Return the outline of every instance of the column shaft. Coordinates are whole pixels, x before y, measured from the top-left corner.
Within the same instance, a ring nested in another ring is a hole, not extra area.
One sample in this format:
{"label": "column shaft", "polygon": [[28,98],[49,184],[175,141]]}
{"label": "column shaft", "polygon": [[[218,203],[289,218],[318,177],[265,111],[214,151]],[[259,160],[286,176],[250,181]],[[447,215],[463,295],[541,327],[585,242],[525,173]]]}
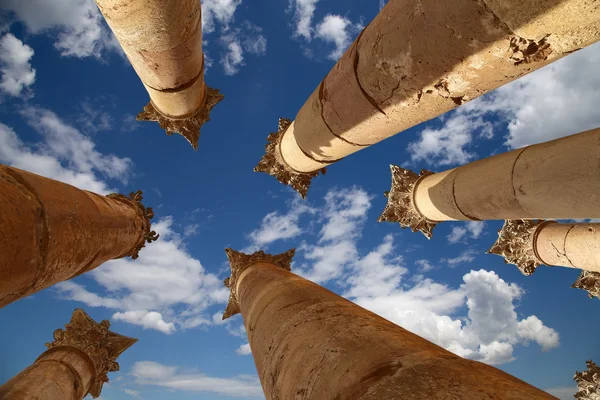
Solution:
{"label": "column shaft", "polygon": [[269,262],[255,262],[236,276],[232,291],[235,295],[241,311],[259,376],[267,399],[378,399],[443,399],[454,398],[479,400],[484,398],[505,399],[549,399],[554,397],[491,366],[461,358],[422,338],[354,304],[319,286]]}
{"label": "column shaft", "polygon": [[63,347],[48,350],[44,353],[31,365],[0,387],[0,398],[4,400],[81,400],[88,393],[95,376],[95,369],[92,360],[84,352],[72,347]]}
{"label": "column shaft", "polygon": [[281,168],[289,173],[306,174],[312,173],[355,152],[441,114],[600,39],[600,8],[591,0],[451,0],[441,3],[435,0],[390,0],[370,24],[366,27],[304,104],[293,123],[284,131],[278,132],[280,145],[270,150],[278,154],[267,157],[278,162],[279,168],[265,168],[259,164],[259,171],[268,172],[284,183],[291,184]]}
{"label": "column shaft", "polygon": [[534,245],[536,253],[543,264],[551,266],[561,266],[580,269],[590,271],[600,272],[600,223],[588,224],[558,224],[554,223],[541,225],[536,233]]}
{"label": "column shaft", "polygon": [[600,218],[600,165],[597,160],[600,153],[600,128],[527,147],[473,162],[449,171],[424,177],[416,185],[413,196],[415,207],[424,218],[431,221],[460,220],[534,219]]}
{"label": "column shaft", "polygon": [[215,89],[207,88],[204,81],[204,58],[202,50],[202,30],[200,1],[194,0],[95,0],[99,8],[150,96],[151,101],[137,119],[158,121],[168,134],[175,132],[180,133],[196,148],[202,124],[209,120],[209,113],[213,106],[223,98]]}
{"label": "column shaft", "polygon": [[135,258],[149,237],[151,209],[145,209],[139,202],[141,198],[133,200],[120,195],[101,196],[63,183],[11,167],[0,165],[0,242],[2,246],[0,253],[0,307],[52,285],[93,269],[106,261],[131,255]]}

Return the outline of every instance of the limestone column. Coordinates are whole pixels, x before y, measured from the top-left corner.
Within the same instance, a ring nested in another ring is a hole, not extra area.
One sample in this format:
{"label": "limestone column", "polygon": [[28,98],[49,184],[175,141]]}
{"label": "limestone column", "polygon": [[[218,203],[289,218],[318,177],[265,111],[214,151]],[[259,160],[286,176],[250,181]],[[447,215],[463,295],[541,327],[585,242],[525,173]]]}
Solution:
{"label": "limestone column", "polygon": [[254,170],[269,173],[305,196],[311,179],[322,169],[349,155],[423,122],[438,116],[460,105],[592,43],[600,40],[600,9],[594,0],[449,0],[441,2],[436,0],[391,0],[362,32],[310,96],[292,122],[280,123],[278,131],[269,136],[265,155]]}
{"label": "limestone column", "polygon": [[0,165],[0,285],[0,307],[50,286],[89,271],[109,260],[129,256],[135,259],[145,243],[156,240],[158,236],[151,229],[150,220],[153,216],[152,209],[143,207],[141,190],[127,197],[119,194],[103,196],[76,188],[67,184],[4,165]]}
{"label": "limestone column", "polygon": [[378,221],[399,222],[402,227],[420,231],[430,239],[434,226],[441,221],[466,220],[549,219],[600,218],[600,164],[598,160],[600,152],[600,128],[486,158],[441,173],[433,173],[423,170],[420,175],[392,164],[392,183],[390,191],[386,193],[388,203]]}
{"label": "limestone column", "polygon": [[202,50],[202,37],[201,8],[199,0],[95,0],[99,8],[150,96],[150,102],[138,116],[137,120],[157,121],[167,134],[179,133],[189,141],[193,148],[197,149],[201,126],[210,119],[209,114],[212,109],[223,97],[218,90],[207,87],[204,81],[204,56]]}
{"label": "limestone column", "polygon": [[231,266],[231,277],[224,281],[231,291],[229,303],[223,317],[228,318],[237,313],[242,314],[254,360],[266,398],[283,400],[302,399],[336,399],[340,400],[375,399],[444,399],[453,398],[466,400],[495,399],[549,399],[554,397],[522,381],[486,364],[464,359],[350,302],[320,286],[289,272],[294,250],[274,256],[261,251],[249,255],[226,249]]}
{"label": "limestone column", "polygon": [[135,343],[137,339],[127,337],[109,331],[110,323],[107,319],[98,324],[81,309],[76,309],[73,314],[70,323],[66,324],[64,329],[57,329],[54,333],[54,341],[46,344],[47,350],[31,365],[0,387],[0,398],[4,400],[81,400],[89,393],[95,398],[100,396],[103,384],[109,381],[107,373],[119,371],[119,364],[115,361],[121,354]]}
{"label": "limestone column", "polygon": [[[600,277],[600,223],[558,223],[554,221],[507,220],[498,234],[498,239],[487,253],[503,256],[506,263],[513,264],[525,275],[529,276],[534,273],[536,268],[541,265],[554,266],[561,266],[579,269],[584,271],[577,281],[574,286],[587,290],[590,296],[597,295],[596,283]],[[595,281],[590,277],[596,277]]]}
{"label": "limestone column", "polygon": [[578,400],[600,400],[600,368],[591,359],[586,362],[588,369],[582,372],[576,372],[576,373],[573,379],[578,383],[578,392],[573,396]]}

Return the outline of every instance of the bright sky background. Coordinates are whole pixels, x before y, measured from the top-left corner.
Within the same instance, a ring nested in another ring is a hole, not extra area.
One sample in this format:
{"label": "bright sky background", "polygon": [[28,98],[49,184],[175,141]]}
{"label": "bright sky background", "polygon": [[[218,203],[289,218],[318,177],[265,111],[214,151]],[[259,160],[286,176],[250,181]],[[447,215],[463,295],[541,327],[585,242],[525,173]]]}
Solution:
{"label": "bright sky background", "polygon": [[327,175],[315,178],[306,202],[268,175],[251,172],[263,153],[266,136],[277,127],[278,117],[292,118],[362,27],[374,17],[382,5],[379,0],[262,0],[203,0],[203,15],[208,84],[226,95],[202,130],[198,153],[180,136],[167,137],[157,124],[133,120],[149,98],[91,0],[2,0],[0,18],[0,162],[102,193],[144,190],[145,204],[156,209],[155,226],[162,239],[147,246],[136,261],[125,259],[109,262],[91,272],[0,309],[0,384],[36,360],[55,330],[67,323],[75,307],[83,307],[95,320],[110,319],[113,331],[141,339],[120,357],[121,372],[110,374],[111,382],[103,387],[102,399],[216,399],[263,398],[240,315],[221,323],[228,294],[221,281],[229,275],[224,248],[280,252],[297,246],[294,271],[460,355],[487,362],[567,400],[575,392],[574,371],[584,369],[587,358],[600,359],[598,301],[587,298],[586,292],[569,288],[580,272],[563,268],[541,268],[531,277],[523,277],[514,266],[505,265],[500,257],[484,254],[494,241],[501,222],[441,223],[435,230],[433,239],[376,221],[386,202],[382,193],[390,187],[389,164],[440,171],[493,154],[600,126],[600,45],[585,49],[442,117],[409,130],[351,156],[329,168]]}

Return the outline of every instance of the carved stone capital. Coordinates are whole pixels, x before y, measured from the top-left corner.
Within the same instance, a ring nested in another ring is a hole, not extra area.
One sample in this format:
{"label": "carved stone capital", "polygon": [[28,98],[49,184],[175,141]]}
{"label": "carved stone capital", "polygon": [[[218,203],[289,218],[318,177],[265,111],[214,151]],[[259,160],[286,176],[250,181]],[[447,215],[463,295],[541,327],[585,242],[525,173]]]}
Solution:
{"label": "carved stone capital", "polygon": [[591,359],[586,362],[588,370],[581,372],[576,372],[573,379],[578,383],[578,392],[573,396],[577,399],[584,400],[600,400],[600,368]]}
{"label": "carved stone capital", "polygon": [[196,151],[198,147],[198,142],[200,135],[200,130],[203,124],[210,120],[210,112],[216,104],[220,102],[225,96],[216,89],[206,87],[207,92],[205,102],[201,108],[194,114],[186,118],[177,119],[165,116],[158,111],[150,101],[144,108],[143,111],[138,114],[136,118],[139,121],[156,121],[162,129],[164,129],[169,136],[175,133],[182,135],[192,146]]}
{"label": "carved stone capital", "polygon": [[225,279],[223,284],[230,289],[230,295],[228,304],[222,318],[224,320],[236,314],[240,313],[240,309],[237,297],[237,281],[242,272],[250,266],[258,262],[268,262],[276,265],[290,272],[292,259],[295,253],[295,249],[293,248],[283,253],[274,255],[268,254],[263,251],[258,251],[249,255],[227,248],[225,250],[230,264],[231,272],[231,276]]}
{"label": "carved stone capital", "polygon": [[536,254],[535,247],[536,232],[541,225],[547,223],[547,221],[521,220],[505,220],[503,227],[498,232],[498,239],[488,251],[488,253],[495,254],[504,257],[506,263],[513,264],[525,275],[529,276],[535,272],[535,269],[543,263]]}
{"label": "carved stone capital", "polygon": [[429,239],[432,237],[432,231],[437,223],[428,220],[419,213],[414,204],[413,193],[416,184],[420,178],[432,174],[432,172],[426,170],[422,170],[419,175],[410,170],[394,165],[390,165],[392,177],[392,182],[390,191],[383,194],[388,198],[388,202],[383,212],[378,219],[378,222],[398,222],[402,228],[410,228],[413,232],[420,231]]}
{"label": "carved stone capital", "polygon": [[95,367],[96,375],[89,392],[94,398],[99,397],[104,383],[109,381],[107,374],[109,372],[114,372],[119,370],[119,364],[115,361],[123,352],[137,342],[137,339],[124,336],[109,331],[110,323],[107,319],[99,323],[95,321],[81,309],[76,309],[73,313],[70,322],[65,325],[65,329],[57,329],[54,333],[54,341],[45,345],[50,349],[60,346],[65,346],[77,348],[89,356]]}
{"label": "carved stone capital", "polygon": [[139,251],[144,247],[146,242],[150,243],[157,240],[159,236],[155,231],[151,231],[151,224],[150,220],[154,217],[153,209],[149,207],[147,208],[142,204],[143,196],[143,192],[140,190],[130,193],[128,197],[122,194],[116,193],[108,194],[106,197],[116,200],[131,206],[135,207],[142,220],[142,234],[138,243],[134,248],[129,255],[136,260],[139,256]]}
{"label": "carved stone capital", "polygon": [[[582,289],[587,291],[590,298],[596,297],[600,299],[600,273],[591,271],[583,271],[578,278],[571,287],[576,288]],[[600,400],[600,393],[598,399]]]}
{"label": "carved stone capital", "polygon": [[265,154],[254,169],[254,172],[264,172],[274,177],[280,182],[290,186],[300,194],[303,199],[305,199],[313,177],[326,173],[326,167],[317,171],[309,173],[303,173],[295,171],[288,166],[282,158],[280,148],[281,141],[285,132],[291,124],[291,119],[280,118],[278,124],[278,130],[269,134],[265,148]]}

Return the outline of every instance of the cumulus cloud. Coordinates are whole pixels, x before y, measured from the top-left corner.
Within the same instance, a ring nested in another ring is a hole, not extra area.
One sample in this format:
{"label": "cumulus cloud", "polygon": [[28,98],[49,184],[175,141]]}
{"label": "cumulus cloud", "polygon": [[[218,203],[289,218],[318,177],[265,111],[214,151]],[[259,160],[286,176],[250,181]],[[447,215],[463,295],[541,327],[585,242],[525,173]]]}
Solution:
{"label": "cumulus cloud", "polygon": [[89,294],[79,283],[69,282],[60,283],[57,287],[63,297],[83,302],[89,306],[100,306],[117,310],[112,319],[120,320],[170,334],[177,329],[188,329],[203,325],[213,325],[213,320],[207,312],[209,307],[216,304],[226,304],[229,296],[229,290],[223,286],[221,279],[205,270],[201,263],[187,252],[181,238],[173,229],[173,219],[168,217],[160,220],[152,226],[160,235],[160,239],[142,250],[137,260],[123,259],[109,261],[86,275],[105,288],[111,295]]}
{"label": "cumulus cloud", "polygon": [[[463,284],[455,287],[424,277],[422,272],[435,268],[426,260],[417,260],[418,268],[412,276],[395,244],[394,235],[386,235],[381,242],[370,251],[360,250],[359,245],[372,198],[362,188],[331,189],[323,198],[323,206],[316,208],[317,212],[309,215],[317,236],[314,244],[304,243],[299,247],[293,269],[297,273],[320,284],[328,283],[352,301],[461,356],[493,364],[505,363],[514,359],[513,353],[517,346],[535,342],[545,351],[559,345],[559,334],[534,315],[519,318],[515,308],[525,293],[518,285],[504,281],[495,272],[475,268],[463,276]],[[474,252],[469,250],[454,258],[445,258],[440,261],[452,265],[474,262]],[[481,226],[472,225],[473,236],[481,235]],[[275,215],[287,215],[287,211]]]}
{"label": "cumulus cloud", "polygon": [[32,68],[30,61],[34,54],[34,50],[10,33],[6,33],[0,40],[0,72],[1,76],[0,85],[0,91],[4,92],[11,96],[18,97],[23,94],[26,98],[30,96],[29,88],[35,82],[36,70]]}
{"label": "cumulus cloud", "polygon": [[111,154],[105,154],[96,150],[94,142],[75,128],[65,122],[53,112],[39,107],[28,107],[22,111],[22,115],[28,124],[42,137],[42,141],[35,146],[27,144],[18,137],[14,130],[0,122],[0,162],[73,185],[79,188],[103,194],[111,191],[103,177],[115,179],[125,183],[131,173],[132,163],[129,158],[121,157]]}
{"label": "cumulus cloud", "polygon": [[42,0],[5,0],[0,3],[0,8],[12,12],[15,18],[23,23],[29,32],[35,34],[47,33],[53,38],[55,48],[60,51],[63,56],[82,57],[87,57],[91,56],[99,58],[107,51],[120,49],[113,35],[103,22],[103,18],[94,1],[90,0],[57,0],[50,2]]}
{"label": "cumulus cloud", "polygon": [[250,355],[251,353],[251,351],[249,343],[248,343],[241,345],[237,350],[236,348],[236,353],[239,355]]}
{"label": "cumulus cloud", "polygon": [[186,371],[179,367],[173,366],[169,366],[150,361],[139,361],[134,364],[131,373],[135,380],[136,384],[150,386],[157,386],[177,390],[189,391],[228,396],[239,397],[262,397],[264,396],[258,377],[243,375],[227,378],[210,377],[197,371]]}
{"label": "cumulus cloud", "polygon": [[337,15],[328,14],[324,18],[317,26],[316,29],[315,37],[321,39],[326,42],[334,44],[335,48],[328,56],[328,58],[335,61],[340,58],[349,45],[356,34],[363,28],[361,24],[353,24],[348,18]]}

